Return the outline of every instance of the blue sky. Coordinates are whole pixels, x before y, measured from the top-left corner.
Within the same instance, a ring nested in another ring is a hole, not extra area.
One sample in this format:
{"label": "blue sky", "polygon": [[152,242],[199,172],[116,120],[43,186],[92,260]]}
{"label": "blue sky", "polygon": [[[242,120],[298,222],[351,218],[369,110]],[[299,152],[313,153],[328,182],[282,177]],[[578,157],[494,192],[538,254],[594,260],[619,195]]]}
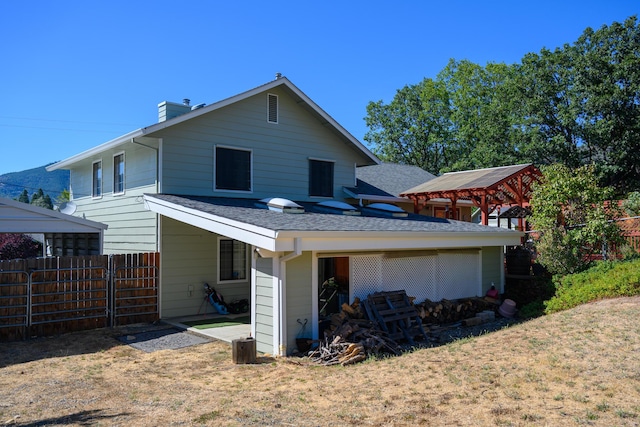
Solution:
{"label": "blue sky", "polygon": [[188,97],[193,104],[214,102],[270,81],[280,71],[351,133],[364,143],[366,106],[371,100],[389,102],[399,88],[437,75],[451,58],[469,60],[484,66],[487,62],[517,63],[526,53],[574,42],[586,27],[599,28],[639,13],[640,5],[636,0],[530,1],[320,1],[145,1],[24,1],[0,1],[0,38],[3,44],[0,71],[0,174],[33,168],[66,158],[128,132],[157,122],[157,104],[165,100],[179,102]]}

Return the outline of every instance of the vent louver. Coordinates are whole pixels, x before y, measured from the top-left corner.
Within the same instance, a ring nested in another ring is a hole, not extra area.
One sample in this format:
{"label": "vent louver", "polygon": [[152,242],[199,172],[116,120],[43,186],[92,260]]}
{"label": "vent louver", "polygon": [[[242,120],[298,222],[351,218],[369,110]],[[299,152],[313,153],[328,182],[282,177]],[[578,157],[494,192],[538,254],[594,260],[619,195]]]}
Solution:
{"label": "vent louver", "polygon": [[268,94],[268,122],[271,123],[278,123],[278,95]]}

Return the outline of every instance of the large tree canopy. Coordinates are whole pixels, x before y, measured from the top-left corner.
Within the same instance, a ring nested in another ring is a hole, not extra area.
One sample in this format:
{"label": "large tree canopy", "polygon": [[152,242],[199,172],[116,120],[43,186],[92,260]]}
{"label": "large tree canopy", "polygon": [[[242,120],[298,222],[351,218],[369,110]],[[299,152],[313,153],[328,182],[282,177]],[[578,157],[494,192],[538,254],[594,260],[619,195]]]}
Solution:
{"label": "large tree canopy", "polygon": [[573,169],[588,164],[596,165],[596,175],[601,185],[612,186],[621,194],[640,188],[640,29],[635,15],[624,22],[602,27],[595,31],[588,27],[574,44],[567,44],[552,51],[547,49],[525,55],[520,63],[511,65],[492,63],[482,66],[466,61],[451,60],[435,79],[425,79],[417,85],[406,85],[388,105],[380,101],[368,103],[366,120],[369,130],[364,139],[371,144],[374,152],[384,160],[416,165],[434,173],[529,162],[541,165],[561,163]]}

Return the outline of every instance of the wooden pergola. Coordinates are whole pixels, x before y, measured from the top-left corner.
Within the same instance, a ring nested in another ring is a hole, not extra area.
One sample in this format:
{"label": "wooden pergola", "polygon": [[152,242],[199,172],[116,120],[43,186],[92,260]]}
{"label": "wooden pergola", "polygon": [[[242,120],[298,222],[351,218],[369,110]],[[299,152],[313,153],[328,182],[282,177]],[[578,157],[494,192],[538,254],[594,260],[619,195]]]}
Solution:
{"label": "wooden pergola", "polygon": [[[517,165],[466,171],[445,173],[441,176],[406,191],[399,195],[411,199],[414,204],[414,212],[419,213],[426,205],[429,200],[437,198],[449,199],[451,203],[451,218],[456,219],[456,205],[458,200],[471,200],[475,206],[481,210],[483,225],[488,225],[489,214],[501,206],[518,206],[523,208],[529,206],[532,190],[532,184],[542,178],[541,172],[532,164]],[[519,218],[519,229],[524,230],[524,218]]]}

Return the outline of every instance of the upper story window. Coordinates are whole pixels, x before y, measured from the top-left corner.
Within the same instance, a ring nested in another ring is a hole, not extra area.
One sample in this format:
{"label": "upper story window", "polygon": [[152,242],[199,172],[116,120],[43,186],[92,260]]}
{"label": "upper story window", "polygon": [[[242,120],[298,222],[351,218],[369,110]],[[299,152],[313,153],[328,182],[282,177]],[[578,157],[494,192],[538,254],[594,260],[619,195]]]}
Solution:
{"label": "upper story window", "polygon": [[92,197],[96,198],[102,196],[102,160],[93,162],[92,168]]}
{"label": "upper story window", "polygon": [[243,242],[231,239],[219,238],[219,249],[218,254],[219,266],[218,270],[219,274],[218,281],[221,282],[226,281],[243,280],[247,280],[247,244]]}
{"label": "upper story window", "polygon": [[124,183],[125,165],[124,158],[124,153],[121,153],[114,156],[113,161],[113,194],[120,194],[124,193],[125,188]]}
{"label": "upper story window", "polygon": [[215,149],[215,181],[214,186],[215,190],[242,191],[252,191],[252,153],[250,150],[216,146]]}
{"label": "upper story window", "polygon": [[328,197],[333,197],[334,177],[334,162],[330,161],[313,159],[309,159],[309,196]]}
{"label": "upper story window", "polygon": [[268,94],[267,97],[268,102],[267,115],[267,121],[270,123],[278,124],[278,96],[273,94]]}

